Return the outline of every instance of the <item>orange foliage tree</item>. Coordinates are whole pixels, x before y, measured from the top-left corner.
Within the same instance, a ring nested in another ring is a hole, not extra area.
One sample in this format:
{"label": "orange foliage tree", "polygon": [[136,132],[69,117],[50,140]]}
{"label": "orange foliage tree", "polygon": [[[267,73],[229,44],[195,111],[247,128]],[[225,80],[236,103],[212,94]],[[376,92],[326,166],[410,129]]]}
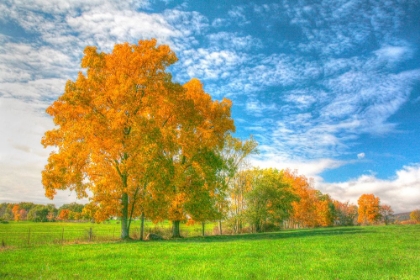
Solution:
{"label": "orange foliage tree", "polygon": [[20,219],[20,209],[18,204],[17,204],[13,206],[12,210],[13,216],[14,214],[14,219],[15,221],[19,221]]}
{"label": "orange foliage tree", "polygon": [[293,191],[298,198],[299,199],[292,203],[293,209],[292,215],[285,225],[288,227],[308,227],[329,226],[333,225],[335,217],[335,207],[331,198],[327,195],[325,195],[312,187],[311,181],[302,175],[298,175],[296,171],[292,172],[289,170],[285,170],[284,173],[285,178],[292,187]]}
{"label": "orange foliage tree", "polygon": [[372,194],[362,194],[358,200],[358,223],[363,224],[369,224],[377,222],[380,218],[381,217],[380,212],[380,201],[379,197],[376,197]]}
{"label": "orange foliage tree", "polygon": [[187,98],[191,100],[190,107],[184,107],[183,112],[186,116],[182,128],[176,131],[178,150],[169,156],[173,164],[174,175],[169,182],[171,188],[165,193],[165,197],[168,201],[168,217],[173,223],[173,237],[180,237],[179,226],[180,221],[185,220],[187,216],[196,221],[216,220],[221,215],[217,208],[217,195],[223,192],[225,187],[217,175],[226,168],[221,152],[224,146],[226,139],[235,129],[233,120],[230,115],[231,101],[226,99],[220,101],[213,101],[210,95],[205,92],[200,81],[193,79],[183,86]]}
{"label": "orange foliage tree", "polygon": [[70,211],[69,209],[62,209],[59,213],[57,219],[64,221],[68,220],[69,219],[69,215]]}
{"label": "orange foliage tree", "polygon": [[[90,196],[95,208],[95,220],[103,220],[111,216],[121,217],[121,238],[128,238],[132,216],[146,215],[155,220],[169,218],[176,223],[185,217],[186,204],[194,198],[190,190],[198,188],[211,194],[214,190],[207,175],[215,170],[211,168],[207,155],[222,147],[224,136],[235,129],[230,114],[231,101],[227,100],[219,102],[212,101],[209,95],[205,94],[199,81],[193,80],[183,86],[173,82],[166,68],[178,60],[176,56],[167,45],[157,45],[155,39],[140,41],[136,44],[116,44],[112,53],[98,53],[95,47],[86,46],[81,66],[87,69],[86,74],[80,72],[76,80],[67,82],[64,93],[46,110],[53,118],[56,128],[46,132],[42,140],[44,147],[52,146],[58,148],[49,155],[48,163],[42,173],[42,180],[47,198],[53,198],[57,190],[67,189],[74,190],[79,198]],[[191,183],[194,176],[200,178]]]}

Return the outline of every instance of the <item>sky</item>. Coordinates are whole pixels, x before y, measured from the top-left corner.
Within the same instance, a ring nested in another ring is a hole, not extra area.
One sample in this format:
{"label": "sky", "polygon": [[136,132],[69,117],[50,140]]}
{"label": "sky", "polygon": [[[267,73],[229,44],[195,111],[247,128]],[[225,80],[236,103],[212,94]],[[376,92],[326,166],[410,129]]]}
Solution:
{"label": "sky", "polygon": [[314,180],[314,187],[340,201],[356,203],[361,194],[370,193],[380,197],[382,203],[391,205],[396,213],[420,208],[420,19],[420,2],[411,0],[280,0],[276,1],[150,0],[137,1],[85,0],[2,0],[0,4],[0,202],[15,202],[26,201],[61,204],[76,201],[75,194],[65,191],[59,192],[53,202],[45,197],[40,175],[52,149],[44,149],[40,143],[43,134],[54,127],[50,116],[44,110],[64,92],[65,81],[76,79],[84,49],[88,45],[97,46],[100,51],[111,52],[114,44],[123,42],[136,43],[142,39],[156,38],[159,44],[168,44],[180,60],[168,69],[176,82],[184,83],[194,77],[202,81],[206,91],[215,99],[229,98],[233,101],[232,114],[236,127],[235,137],[247,139],[252,135],[259,144],[259,154],[249,159],[251,164],[263,168],[289,168]]}

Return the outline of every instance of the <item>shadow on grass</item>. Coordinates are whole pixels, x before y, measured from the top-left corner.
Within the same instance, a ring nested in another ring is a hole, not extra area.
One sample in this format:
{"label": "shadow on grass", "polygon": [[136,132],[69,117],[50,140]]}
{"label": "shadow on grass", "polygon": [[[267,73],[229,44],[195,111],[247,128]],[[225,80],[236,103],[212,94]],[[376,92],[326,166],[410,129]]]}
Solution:
{"label": "shadow on grass", "polygon": [[329,228],[313,229],[291,230],[275,232],[259,233],[248,234],[232,235],[220,235],[214,236],[196,237],[192,237],[168,240],[163,242],[201,243],[214,242],[229,242],[241,240],[247,241],[258,240],[269,240],[291,238],[304,238],[314,236],[321,236],[345,235],[366,234],[372,232],[364,228],[360,228],[353,227],[349,228]]}

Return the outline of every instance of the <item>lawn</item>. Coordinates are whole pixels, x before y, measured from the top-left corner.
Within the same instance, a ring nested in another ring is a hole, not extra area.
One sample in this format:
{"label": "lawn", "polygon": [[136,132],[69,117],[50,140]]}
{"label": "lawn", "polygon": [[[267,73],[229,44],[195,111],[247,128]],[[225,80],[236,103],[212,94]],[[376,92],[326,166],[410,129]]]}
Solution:
{"label": "lawn", "polygon": [[145,242],[132,241],[126,242],[39,246],[11,249],[3,249],[0,253],[0,278],[11,279],[33,279],[37,278],[48,279],[420,279],[420,225],[412,226],[385,226],[328,228],[230,236],[193,237],[176,240]]}

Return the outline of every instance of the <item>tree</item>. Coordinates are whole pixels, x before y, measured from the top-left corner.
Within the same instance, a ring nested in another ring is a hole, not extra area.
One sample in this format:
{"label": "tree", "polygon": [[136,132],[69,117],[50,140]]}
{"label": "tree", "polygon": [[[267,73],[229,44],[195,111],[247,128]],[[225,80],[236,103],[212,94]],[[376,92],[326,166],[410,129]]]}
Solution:
{"label": "tree", "polygon": [[258,153],[257,148],[258,143],[251,137],[249,140],[240,140],[229,135],[226,139],[224,148],[222,151],[222,156],[226,165],[226,169],[220,175],[221,182],[225,184],[227,193],[219,193],[218,206],[220,215],[219,224],[219,233],[222,234],[222,218],[229,217],[235,233],[237,233],[242,227],[242,219],[240,219],[240,215],[244,210],[243,203],[245,190],[244,185],[245,181],[240,179],[242,176],[246,176],[243,172],[248,165],[246,157],[254,153]]}
{"label": "tree", "polygon": [[382,219],[385,224],[386,225],[388,225],[390,223],[393,216],[394,212],[390,205],[385,204],[381,204],[383,205],[380,205],[380,215]]}
{"label": "tree", "polygon": [[236,129],[231,114],[231,101],[227,99],[220,101],[213,101],[210,95],[205,92],[200,81],[193,79],[184,85],[186,95],[191,102],[183,108],[186,117],[182,127],[176,129],[177,142],[179,149],[174,153],[168,155],[172,161],[173,171],[168,190],[165,195],[168,207],[168,217],[173,223],[173,237],[180,237],[179,226],[180,221],[185,220],[187,215],[198,221],[203,221],[217,217],[216,200],[216,195],[223,191],[224,184],[219,184],[217,175],[226,167],[220,152],[223,148],[227,136]]}
{"label": "tree", "polygon": [[20,209],[19,212],[19,220],[26,220],[27,218],[27,211],[24,209]]}
{"label": "tree", "polygon": [[[166,44],[157,47],[155,39],[141,41],[133,45],[127,43],[115,45],[112,53],[98,53],[95,47],[86,46],[81,66],[87,69],[86,74],[80,72],[76,80],[67,82],[64,93],[46,110],[53,118],[56,128],[46,132],[42,140],[44,147],[52,146],[58,148],[50,155],[42,175],[42,180],[47,198],[53,198],[58,190],[67,189],[74,190],[79,198],[86,197],[91,193],[91,199],[96,208],[95,220],[104,220],[111,216],[121,217],[121,238],[128,238],[132,217],[149,215],[152,219],[164,219],[164,209],[181,210],[178,206],[191,199],[190,189],[177,191],[188,183],[192,172],[207,173],[202,165],[216,147],[221,148],[226,132],[234,130],[233,121],[230,117],[231,101],[213,102],[210,97],[202,91],[201,83],[195,79],[184,86],[172,82],[171,75],[164,70],[178,59]],[[168,215],[177,223],[185,214],[182,210],[179,215]]]}
{"label": "tree", "polygon": [[69,215],[70,211],[69,209],[61,209],[59,213],[57,219],[64,221],[68,220],[69,219]]}
{"label": "tree", "polygon": [[270,224],[274,225],[276,224],[281,225],[284,219],[289,217],[293,209],[292,202],[298,199],[296,195],[294,195],[290,185],[284,180],[283,173],[275,169],[267,169],[263,170],[255,169],[252,185],[252,190],[246,194],[247,204],[246,212],[245,214],[257,232],[263,231],[265,225]]}
{"label": "tree", "polygon": [[12,211],[14,216],[14,220],[17,221],[21,220],[20,219],[20,215],[19,210],[20,212],[19,205],[17,204],[13,206]]}
{"label": "tree", "polygon": [[67,209],[71,211],[81,213],[85,205],[81,204],[74,202],[73,202],[69,204],[64,204],[60,207],[59,207],[58,211],[65,209]]}
{"label": "tree", "polygon": [[27,215],[27,219],[36,222],[47,222],[48,220],[48,216],[51,211],[50,210],[47,206],[43,205],[36,205],[35,207],[31,208]]}
{"label": "tree", "polygon": [[317,208],[318,198],[317,191],[311,186],[311,182],[306,177],[302,175],[298,175],[297,171],[284,170],[284,174],[285,180],[291,185],[294,193],[298,198],[298,199],[292,202],[293,210],[292,214],[288,222],[288,226],[292,228],[296,226],[301,227],[314,227],[318,225],[317,222],[319,220],[317,216]]}
{"label": "tree", "polygon": [[334,200],[333,204],[334,203],[336,211],[335,223],[336,225],[345,226],[353,226],[357,220],[356,220],[358,213],[358,209],[356,205],[351,204],[348,202],[343,203],[339,201],[335,200]]}
{"label": "tree", "polygon": [[410,220],[411,220],[417,223],[420,223],[420,210],[418,209],[413,211],[410,214]]}
{"label": "tree", "polygon": [[381,216],[380,215],[380,201],[379,197],[376,197],[372,194],[362,194],[358,200],[358,223],[364,224],[368,224],[373,223],[379,220]]}

